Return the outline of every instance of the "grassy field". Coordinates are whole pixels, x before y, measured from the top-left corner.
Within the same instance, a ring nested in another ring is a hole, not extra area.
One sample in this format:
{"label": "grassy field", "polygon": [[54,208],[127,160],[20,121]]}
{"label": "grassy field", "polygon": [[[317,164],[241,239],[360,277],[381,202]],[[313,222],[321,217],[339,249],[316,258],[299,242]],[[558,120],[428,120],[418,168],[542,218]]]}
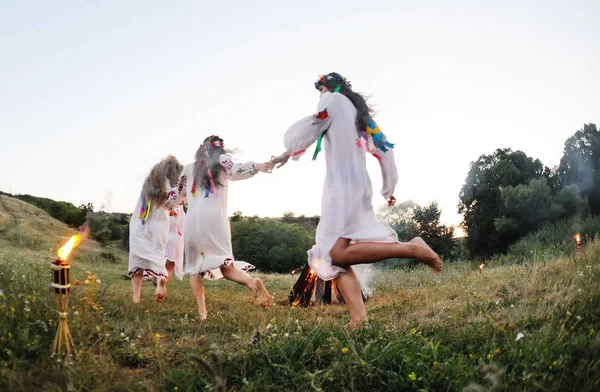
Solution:
{"label": "grassy field", "polygon": [[[48,357],[58,315],[49,289],[50,265],[58,249],[74,232],[42,211],[16,199],[0,196],[0,315],[0,390],[21,391],[196,391],[200,390],[301,391],[311,390],[400,391],[479,391],[600,391],[600,245],[597,240],[588,242],[576,264],[571,255],[557,252],[556,256],[516,263],[490,262],[481,274],[473,261],[447,264],[439,277],[424,269],[374,271],[375,297],[368,305],[369,325],[358,330],[347,330],[348,315],[343,305],[327,305],[317,308],[295,308],[279,305],[265,311],[256,305],[245,288],[223,280],[206,283],[209,320],[198,323],[188,281],[171,281],[167,300],[160,305],[153,300],[153,286],[145,282],[140,305],[131,304],[130,282],[122,278],[127,269],[126,253],[85,240],[72,256],[72,279],[83,283],[72,288],[69,322],[80,359],[69,364]],[[295,280],[289,275],[253,274],[262,278],[277,302],[285,300]]]}

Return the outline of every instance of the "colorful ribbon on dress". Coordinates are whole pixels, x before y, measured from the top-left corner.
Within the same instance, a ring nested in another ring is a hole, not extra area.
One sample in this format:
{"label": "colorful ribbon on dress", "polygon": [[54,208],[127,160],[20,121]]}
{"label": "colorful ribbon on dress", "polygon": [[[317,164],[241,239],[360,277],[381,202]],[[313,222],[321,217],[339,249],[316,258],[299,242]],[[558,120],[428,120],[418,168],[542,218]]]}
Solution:
{"label": "colorful ribbon on dress", "polygon": [[366,130],[371,137],[374,143],[378,148],[384,152],[386,152],[389,150],[385,147],[394,148],[394,144],[388,142],[378,126],[370,116],[369,121]]}
{"label": "colorful ribbon on dress", "polygon": [[[215,141],[210,143],[206,144],[204,154],[206,158],[207,166],[207,175],[210,182],[206,188],[205,193],[205,198],[208,198],[210,193],[215,193],[213,194],[218,195],[218,189],[216,186],[212,173],[210,169],[209,158],[209,151],[211,146],[222,146],[222,142],[216,143]],[[201,167],[201,162],[202,161],[198,160],[196,172],[192,186],[192,196],[196,198],[197,182],[197,176],[199,175]]]}
{"label": "colorful ribbon on dress", "polygon": [[147,201],[143,194],[139,197],[141,197],[141,206],[140,213],[138,217],[142,220],[142,224],[145,224],[148,219],[150,211],[151,205],[151,200]]}

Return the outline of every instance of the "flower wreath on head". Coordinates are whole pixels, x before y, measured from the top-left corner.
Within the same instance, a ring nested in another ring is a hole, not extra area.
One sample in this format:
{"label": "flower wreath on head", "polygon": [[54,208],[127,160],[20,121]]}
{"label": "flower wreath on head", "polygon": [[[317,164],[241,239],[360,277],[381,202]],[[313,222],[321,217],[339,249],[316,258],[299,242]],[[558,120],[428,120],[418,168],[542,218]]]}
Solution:
{"label": "flower wreath on head", "polygon": [[[360,137],[357,138],[356,143],[357,147],[361,148],[363,138],[367,145],[371,143],[379,148],[382,152],[387,152],[388,148],[394,148],[394,144],[388,142],[385,136],[373,119],[369,115],[369,120],[366,129],[360,132]],[[318,91],[326,80],[331,80],[335,79],[337,85],[333,92],[335,93],[339,93],[343,85],[351,87],[351,83],[347,81],[346,77],[336,74],[335,75],[330,74],[326,75],[319,75],[319,79],[313,84]],[[318,137],[317,144],[312,160],[315,160],[321,149],[322,140],[327,130]],[[329,116],[326,107],[316,115],[314,119],[325,121]],[[379,160],[381,160],[381,157],[374,153],[371,154]]]}
{"label": "flower wreath on head", "polygon": [[[218,195],[218,190],[209,165],[207,159],[207,175],[210,181],[205,191],[205,198],[208,198],[210,193],[215,193],[213,194]],[[224,142],[221,138],[216,140],[208,141],[203,144],[204,150],[204,156],[208,159],[210,151],[213,148],[224,148]],[[192,185],[192,196],[196,198],[197,180],[197,175],[194,175],[194,179]],[[201,162],[202,161],[198,160],[197,167],[197,174],[201,169]],[[223,185],[217,182],[221,186]]]}

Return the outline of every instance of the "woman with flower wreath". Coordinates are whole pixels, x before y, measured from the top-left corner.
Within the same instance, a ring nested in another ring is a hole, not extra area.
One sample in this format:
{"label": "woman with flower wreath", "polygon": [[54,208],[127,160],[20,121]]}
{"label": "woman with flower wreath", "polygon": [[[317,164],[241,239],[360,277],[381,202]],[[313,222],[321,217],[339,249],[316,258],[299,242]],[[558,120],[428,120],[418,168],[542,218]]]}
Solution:
{"label": "woman with flower wreath", "polygon": [[398,180],[397,171],[392,150],[393,144],[389,143],[372,118],[371,110],[362,96],[352,90],[351,84],[343,77],[335,72],[321,77],[314,85],[321,95],[317,113],[299,120],[290,127],[284,137],[285,153],[271,160],[282,167],[291,158],[296,161],[313,143],[317,142],[314,160],[324,144],[326,167],[326,175],[322,200],[321,217],[317,229],[315,246],[308,251],[308,261],[310,266],[322,280],[335,279],[349,309],[351,326],[356,327],[366,319],[366,309],[362,299],[360,283],[351,266],[370,263],[392,258],[413,258],[431,267],[435,273],[440,273],[442,267],[440,258],[419,236],[405,243],[398,242],[397,234],[388,224],[377,220],[372,205],[372,185],[367,171],[365,156],[369,151],[379,162],[383,179],[382,195],[391,207],[395,202],[393,194]]}
{"label": "woman with flower wreath", "polygon": [[250,264],[234,260],[232,249],[230,224],[227,211],[228,189],[228,182],[247,179],[253,177],[259,172],[270,173],[275,165],[271,162],[259,163],[250,162],[244,163],[234,163],[229,155],[225,153],[223,140],[217,136],[207,137],[197,151],[194,162],[186,166],[181,174],[178,192],[183,203],[187,203],[187,212],[184,227],[184,248],[185,272],[190,275],[190,282],[194,298],[196,302],[200,319],[205,320],[207,316],[203,279],[217,280],[222,277],[246,286],[255,296],[262,307],[271,306],[271,298],[260,278],[252,278],[246,271],[255,268]]}

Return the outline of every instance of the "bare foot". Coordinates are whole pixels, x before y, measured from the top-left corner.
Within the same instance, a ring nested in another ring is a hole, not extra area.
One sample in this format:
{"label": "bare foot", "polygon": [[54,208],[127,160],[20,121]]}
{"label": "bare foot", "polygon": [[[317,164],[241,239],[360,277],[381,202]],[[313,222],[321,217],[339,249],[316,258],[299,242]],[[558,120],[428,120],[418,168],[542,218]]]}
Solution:
{"label": "bare foot", "polygon": [[272,299],[270,295],[264,286],[262,281],[260,278],[256,278],[255,280],[256,288],[257,289],[253,290],[253,291],[257,299],[260,306],[264,308],[269,308],[272,304]]}
{"label": "bare foot", "polygon": [[132,300],[133,304],[138,304],[140,301],[140,297],[141,296],[137,295],[138,296],[134,295]]}
{"label": "bare foot", "polygon": [[158,283],[155,292],[155,294],[157,302],[163,302],[166,298],[167,294],[166,289],[166,279],[163,277],[158,277],[157,279]]}
{"label": "bare foot", "polygon": [[199,312],[199,319],[200,321],[204,321],[207,320],[207,313],[205,312]]}
{"label": "bare foot", "polygon": [[442,265],[440,257],[429,247],[423,239],[419,237],[415,237],[408,242],[417,245],[417,249],[415,253],[415,258],[419,261],[427,265],[432,269],[435,274],[439,274],[442,269]]}
{"label": "bare foot", "polygon": [[360,328],[369,329],[370,327],[369,323],[367,318],[365,318],[361,320],[352,320],[345,326],[352,329],[358,329]]}

